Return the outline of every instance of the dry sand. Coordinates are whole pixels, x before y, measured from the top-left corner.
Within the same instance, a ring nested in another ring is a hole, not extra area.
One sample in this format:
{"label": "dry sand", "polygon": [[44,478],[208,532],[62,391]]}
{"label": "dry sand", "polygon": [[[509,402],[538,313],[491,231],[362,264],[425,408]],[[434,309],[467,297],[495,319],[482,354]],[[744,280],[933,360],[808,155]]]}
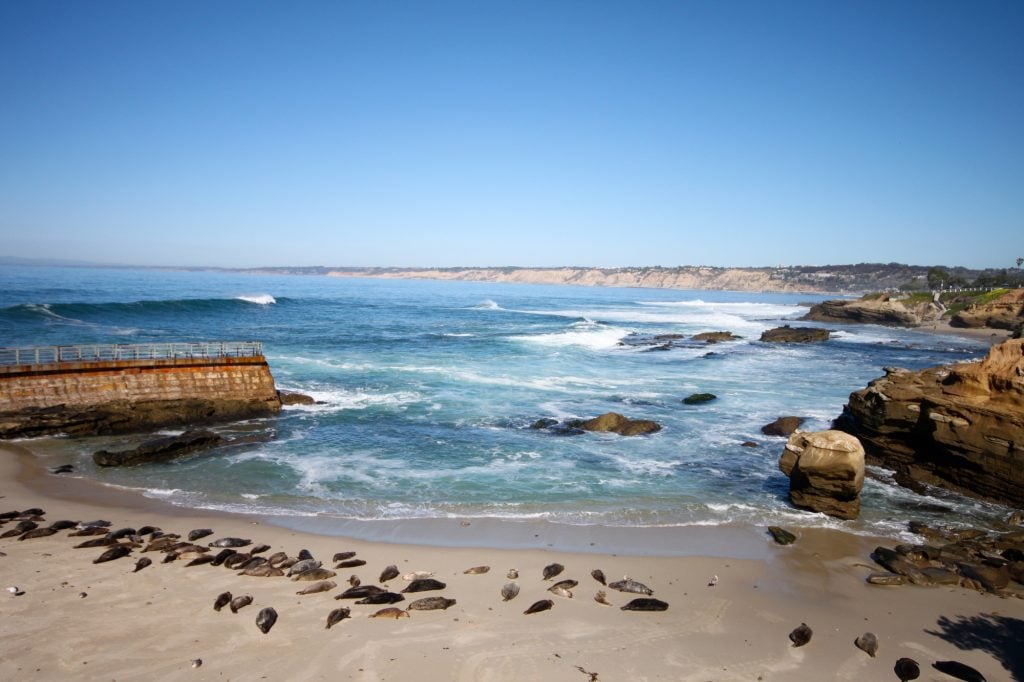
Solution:
{"label": "dry sand", "polygon": [[[23,447],[0,447],[0,511],[42,507],[48,521],[107,519],[116,527],[152,524],[183,535],[193,528],[213,527],[216,537],[244,536],[295,556],[304,547],[327,564],[336,551],[354,550],[367,566],[340,571],[333,591],[299,597],[295,591],[309,585],[284,578],[244,577],[222,567],[163,564],[159,553],[148,553],[154,564],[134,574],[138,554],[104,564],[92,564],[102,549],[73,549],[69,532],[27,541],[0,539],[0,587],[18,586],[24,595],[0,594],[0,679],[209,680],[567,680],[892,680],[895,659],[908,655],[922,663],[922,679],[950,679],[928,667],[934,660],[959,659],[982,671],[989,680],[1023,679],[1022,636],[1024,602],[950,588],[872,587],[864,582],[874,541],[838,532],[802,530],[795,546],[777,547],[758,528],[743,531],[761,548],[763,559],[637,556],[557,551],[450,548],[372,543],[298,532],[236,516],[185,511],[84,481],[46,473]],[[351,573],[372,584],[388,563],[403,571],[428,570],[448,588],[411,597],[442,595],[458,600],[446,611],[415,611],[400,621],[367,618],[378,607],[334,600]],[[589,573],[600,567],[611,581],[626,574],[650,586],[671,607],[662,613],[626,612],[618,608],[635,596],[606,589],[611,608],[592,599],[600,586]],[[580,580],[572,599],[551,595],[541,577],[543,566],[555,562],[565,565],[563,577]],[[235,614],[211,608],[222,591],[253,595],[254,603]],[[879,636],[880,652],[874,659],[854,647],[853,640],[867,630]],[[499,594],[509,568],[518,568],[521,594],[505,603]],[[814,629],[813,641],[801,648],[791,647],[787,634],[803,621]],[[258,611],[272,605],[280,617],[268,635],[254,625]],[[351,606],[352,617],[326,630],[327,613],[341,605]],[[549,597],[555,602],[551,611],[524,616],[529,604]],[[483,564],[492,566],[486,575],[465,575],[464,569]],[[699,543],[708,535],[677,531]],[[720,577],[716,587],[707,586],[712,574]]]}

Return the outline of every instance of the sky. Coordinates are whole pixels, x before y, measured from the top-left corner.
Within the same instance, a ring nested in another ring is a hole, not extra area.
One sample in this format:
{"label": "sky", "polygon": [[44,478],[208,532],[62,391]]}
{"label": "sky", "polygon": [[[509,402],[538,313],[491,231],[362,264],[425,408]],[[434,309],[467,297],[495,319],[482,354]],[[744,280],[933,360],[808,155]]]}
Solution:
{"label": "sky", "polygon": [[0,256],[73,259],[122,264],[216,266],[767,266],[888,262],[975,267],[1012,267],[1024,243],[1024,3],[989,1],[565,1],[307,2],[106,0],[101,2],[37,0],[0,4]]}

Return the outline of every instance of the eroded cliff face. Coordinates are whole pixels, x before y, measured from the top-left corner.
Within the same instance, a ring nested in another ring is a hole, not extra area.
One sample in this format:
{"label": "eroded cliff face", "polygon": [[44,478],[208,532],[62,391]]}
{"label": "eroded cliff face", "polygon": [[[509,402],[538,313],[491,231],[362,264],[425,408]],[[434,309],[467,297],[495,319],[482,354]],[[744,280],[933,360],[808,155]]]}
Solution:
{"label": "eroded cliff face", "polygon": [[1024,324],[1024,289],[1016,289],[987,304],[973,305],[953,316],[950,321],[951,326],[963,328],[988,328],[1012,330],[1020,329]]}
{"label": "eroded cliff face", "polygon": [[933,303],[906,304],[902,301],[885,299],[874,300],[829,300],[813,305],[810,310],[802,319],[825,322],[862,323],[901,327],[916,327],[938,321],[944,312],[945,308]]}
{"label": "eroded cliff face", "polygon": [[586,286],[655,288],[699,290],[718,290],[788,292],[813,292],[827,290],[808,281],[794,281],[785,271],[768,268],[732,268],[684,267],[680,268],[632,268],[610,269],[588,268],[482,268],[382,270],[378,269],[331,271],[328,276],[499,282],[537,284],[568,284]]}
{"label": "eroded cliff face", "polygon": [[852,393],[842,416],[836,420],[835,427],[858,437],[865,447],[868,462],[894,469],[900,482],[911,487],[920,482],[954,489],[971,495],[1019,507],[1024,506],[1024,340],[1017,339],[994,346],[984,360],[914,371],[888,368],[885,376],[871,382],[867,388]]}

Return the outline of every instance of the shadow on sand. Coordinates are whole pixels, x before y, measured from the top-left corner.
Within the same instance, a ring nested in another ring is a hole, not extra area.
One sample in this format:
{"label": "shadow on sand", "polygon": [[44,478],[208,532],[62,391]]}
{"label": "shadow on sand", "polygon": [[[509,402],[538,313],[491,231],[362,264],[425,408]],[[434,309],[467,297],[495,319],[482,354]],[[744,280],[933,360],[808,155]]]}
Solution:
{"label": "shadow on sand", "polygon": [[939,630],[926,630],[926,632],[953,644],[961,650],[978,650],[986,652],[998,660],[1016,681],[1024,682],[1024,620],[993,614],[982,614],[969,617],[960,616],[955,620],[942,616],[938,621]]}

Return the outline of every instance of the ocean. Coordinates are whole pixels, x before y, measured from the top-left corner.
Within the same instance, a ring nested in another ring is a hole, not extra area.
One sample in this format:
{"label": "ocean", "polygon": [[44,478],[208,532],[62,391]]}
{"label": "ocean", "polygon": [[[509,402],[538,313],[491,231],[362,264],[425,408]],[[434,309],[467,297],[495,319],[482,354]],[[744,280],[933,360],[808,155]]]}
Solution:
{"label": "ocean", "polygon": [[[785,440],[761,435],[760,427],[782,415],[803,415],[808,429],[827,429],[850,395],[891,365],[913,369],[983,356],[987,347],[971,340],[867,325],[841,326],[826,344],[770,345],[757,341],[762,330],[795,322],[821,295],[694,291],[264,275],[208,271],[0,266],[0,346],[189,341],[261,341],[278,387],[313,395],[318,405],[288,407],[277,417],[215,426],[225,437],[258,436],[262,439],[166,464],[102,470],[91,462],[91,452],[138,443],[138,435],[83,439],[43,438],[25,443],[49,465],[73,463],[79,476],[186,508],[222,510],[282,520],[293,527],[336,519],[347,534],[379,535],[373,523],[432,519],[608,527],[761,526],[772,524],[843,528],[854,533],[899,536],[909,519],[946,523],[986,523],[1007,510],[938,490],[925,497],[892,485],[889,473],[875,468],[865,485],[860,520],[841,521],[793,509],[787,502],[788,480],[776,466]],[[611,411],[662,423],[663,431],[641,438],[592,433],[569,436],[529,427],[539,419],[587,418]],[[713,345],[678,339],[665,351],[648,343],[654,335],[730,331],[743,338]],[[690,407],[680,401],[697,391],[714,393],[716,401]]]}

